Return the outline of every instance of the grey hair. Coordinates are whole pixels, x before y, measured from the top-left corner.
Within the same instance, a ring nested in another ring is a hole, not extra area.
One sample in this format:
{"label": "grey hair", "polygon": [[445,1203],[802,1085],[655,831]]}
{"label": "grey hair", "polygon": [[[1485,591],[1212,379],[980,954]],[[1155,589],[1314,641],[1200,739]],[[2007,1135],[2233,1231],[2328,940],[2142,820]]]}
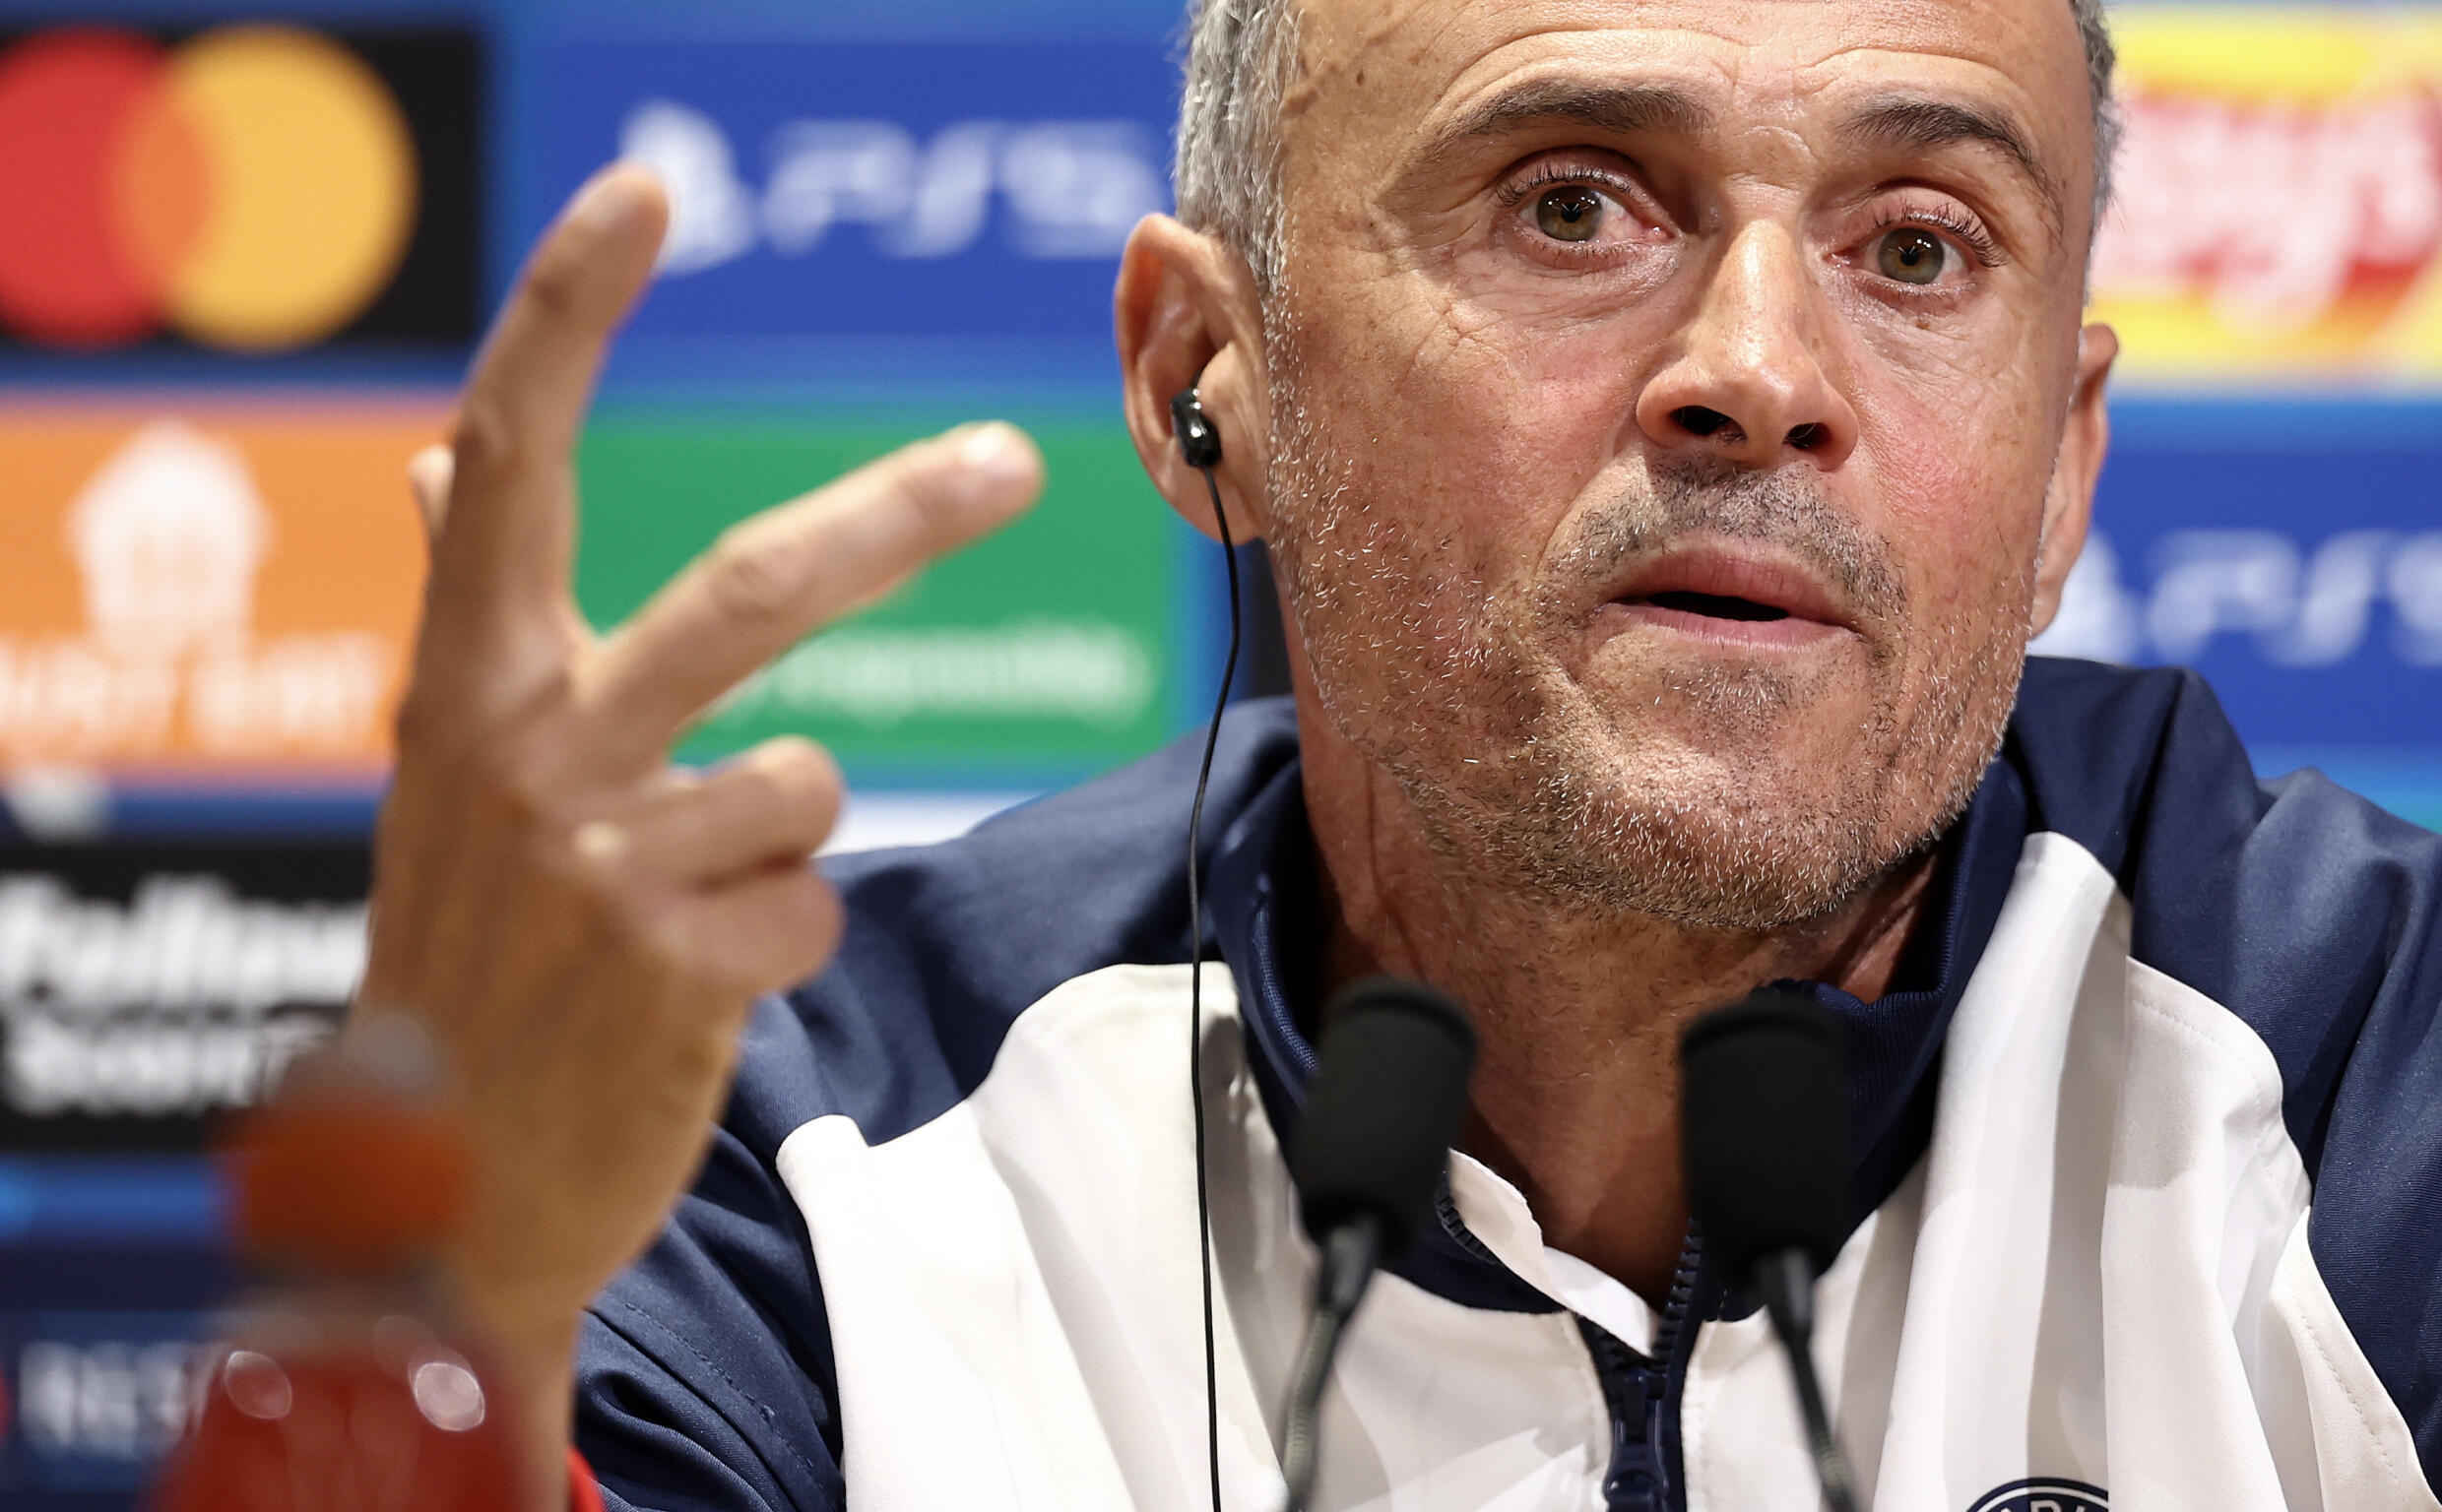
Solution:
{"label": "grey hair", "polygon": [[1186,224],[1218,235],[1246,260],[1266,294],[1278,286],[1283,271],[1285,229],[1280,191],[1283,102],[1298,61],[1298,0],[1190,0],[1189,42],[1178,133],[1175,178],[1179,213]]}
{"label": "grey hair", "polygon": [[[1179,215],[1189,225],[1217,234],[1246,260],[1266,295],[1278,287],[1284,273],[1286,229],[1280,184],[1283,103],[1298,63],[1298,0],[1191,0],[1175,171]],[[2069,0],[2081,34],[2088,68],[2095,157],[2093,223],[2098,228],[2110,195],[2111,166],[2122,132],[2113,88],[2116,57],[2101,0]]]}

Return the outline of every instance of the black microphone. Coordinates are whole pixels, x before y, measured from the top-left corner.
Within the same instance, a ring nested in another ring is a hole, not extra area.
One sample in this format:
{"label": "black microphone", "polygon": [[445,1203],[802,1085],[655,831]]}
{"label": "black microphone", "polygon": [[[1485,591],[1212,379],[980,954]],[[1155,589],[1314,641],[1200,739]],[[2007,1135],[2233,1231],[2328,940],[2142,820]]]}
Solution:
{"label": "black microphone", "polygon": [[1474,1028],[1459,1005],[1429,987],[1389,976],[1356,982],[1336,995],[1324,1010],[1316,1074],[1298,1127],[1289,1166],[1299,1192],[1302,1223],[1321,1252],[1313,1315],[1295,1372],[1285,1425],[1283,1459],[1288,1512],[1303,1512],[1314,1485],[1319,1400],[1343,1330],[1379,1267],[1402,1255],[1429,1221],[1460,1122],[1476,1049]]}
{"label": "black microphone", "polygon": [[1824,1497],[1834,1512],[1856,1512],[1854,1482],[1829,1421],[1811,1353],[1815,1280],[1835,1258],[1849,1230],[1849,1166],[1842,1028],[1828,1009],[1788,989],[1765,988],[1697,1020],[1682,1038],[1684,1169],[1691,1212],[1729,1277],[1753,1284],[1788,1355]]}

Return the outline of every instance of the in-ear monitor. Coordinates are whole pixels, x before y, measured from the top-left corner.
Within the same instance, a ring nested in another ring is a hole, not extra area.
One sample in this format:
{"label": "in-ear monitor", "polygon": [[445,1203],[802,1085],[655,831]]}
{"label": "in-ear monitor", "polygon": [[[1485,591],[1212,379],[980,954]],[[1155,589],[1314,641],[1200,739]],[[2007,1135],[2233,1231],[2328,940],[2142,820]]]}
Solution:
{"label": "in-ear monitor", "polygon": [[1222,461],[1221,441],[1216,427],[1203,409],[1198,388],[1191,386],[1173,397],[1171,404],[1175,434],[1185,459],[1190,467],[1207,471],[1215,467]]}

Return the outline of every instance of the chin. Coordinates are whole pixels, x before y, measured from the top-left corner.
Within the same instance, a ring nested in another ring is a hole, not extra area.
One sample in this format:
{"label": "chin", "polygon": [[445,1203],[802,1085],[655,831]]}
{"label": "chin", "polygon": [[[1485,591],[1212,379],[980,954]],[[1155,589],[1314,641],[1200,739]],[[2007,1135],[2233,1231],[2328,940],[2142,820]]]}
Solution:
{"label": "chin", "polygon": [[[1870,709],[1796,697],[1777,682],[1742,678],[1701,689],[1614,690],[1598,703],[1582,691],[1545,701],[1533,737],[1510,746],[1504,760],[1471,768],[1454,809],[1466,844],[1507,885],[1578,915],[1641,914],[1692,927],[1749,931],[1782,927],[1832,912],[1920,850],[1954,819],[1974,778],[1928,785],[1906,770],[1909,758]],[[1820,732],[1844,732],[1849,740],[1829,749]],[[1410,786],[1422,808],[1440,806]]]}
{"label": "chin", "polygon": [[1915,841],[1887,835],[1851,791],[1788,783],[1785,770],[1699,759],[1661,764],[1638,764],[1623,771],[1602,797],[1609,811],[1579,833],[1600,843],[1577,849],[1578,887],[1616,907],[1693,926],[1757,931],[1784,926],[1832,912],[1917,848]]}

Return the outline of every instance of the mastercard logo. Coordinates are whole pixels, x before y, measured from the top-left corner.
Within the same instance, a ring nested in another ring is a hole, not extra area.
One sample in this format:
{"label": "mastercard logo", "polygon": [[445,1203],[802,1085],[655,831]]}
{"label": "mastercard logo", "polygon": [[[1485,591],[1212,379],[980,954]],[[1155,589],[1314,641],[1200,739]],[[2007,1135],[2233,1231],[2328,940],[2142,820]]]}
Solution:
{"label": "mastercard logo", "polygon": [[418,195],[417,142],[392,91],[354,52],[319,34],[288,27],[253,24],[211,31],[173,46],[120,29],[73,28],[33,33],[0,53],[0,323],[28,342],[86,349],[125,345],[171,331],[208,346],[270,352],[313,344],[343,330],[367,310],[396,277],[416,228]]}

